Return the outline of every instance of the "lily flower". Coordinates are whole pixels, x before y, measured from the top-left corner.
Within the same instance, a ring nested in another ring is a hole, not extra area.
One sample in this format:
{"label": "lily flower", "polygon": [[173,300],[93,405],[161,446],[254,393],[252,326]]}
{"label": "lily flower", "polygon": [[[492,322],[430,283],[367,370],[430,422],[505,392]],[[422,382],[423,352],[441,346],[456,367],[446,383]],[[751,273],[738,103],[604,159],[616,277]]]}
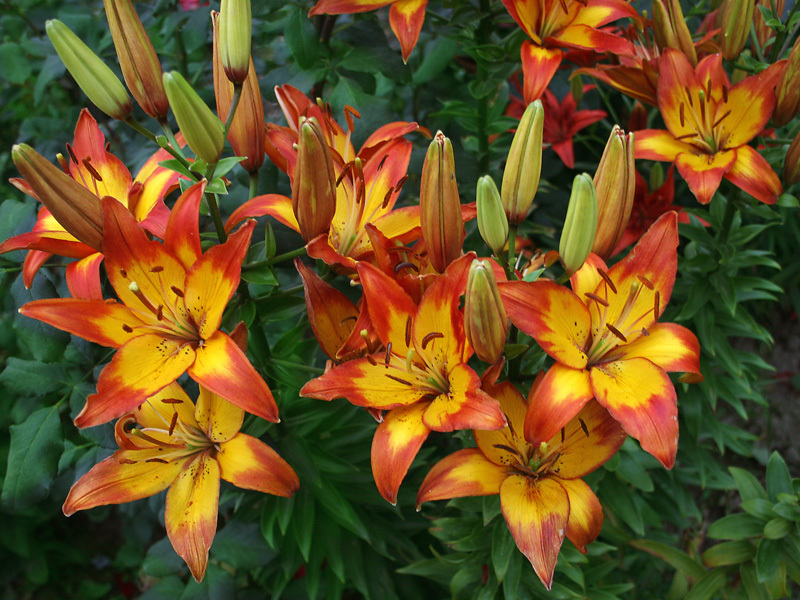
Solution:
{"label": "lily flower", "polygon": [[394,505],[398,489],[420,447],[431,431],[448,432],[461,429],[496,429],[504,426],[506,421],[497,401],[480,389],[480,378],[467,364],[473,352],[465,336],[463,315],[459,309],[460,296],[464,292],[469,268],[475,254],[469,254],[452,263],[425,292],[418,306],[396,281],[369,263],[358,263],[358,270],[370,319],[386,351],[348,361],[306,384],[300,391],[301,396],[326,400],[343,397],[355,405],[378,411],[387,410],[374,436],[371,455],[374,480],[382,496]]}
{"label": "lily flower", "polygon": [[[577,104],[572,93],[568,91],[560,104],[551,90],[545,90],[542,100],[546,117],[544,121],[543,139],[559,157],[568,168],[574,168],[574,159],[573,138],[581,130],[601,120],[606,117],[606,112],[602,110],[576,110]],[[582,87],[584,93],[594,89],[594,85],[586,85]]]}
{"label": "lily flower", "polygon": [[723,177],[763,203],[772,204],[782,192],[780,180],[768,163],[756,150],[747,144],[764,129],[775,107],[774,89],[784,63],[777,63],[759,74],[748,77],[732,87],[722,66],[722,57],[718,54],[704,57],[694,70],[683,53],[668,48],[660,60],[658,87],[659,108],[668,130],[644,130],[635,133],[635,158],[673,162],[700,203],[710,202]]}
{"label": "lily flower", "polygon": [[640,445],[669,469],[674,465],[678,439],[677,396],[667,372],[679,371],[696,375],[689,381],[699,381],[699,344],[694,334],[680,325],[658,322],[670,298],[677,270],[677,215],[671,212],[662,216],[639,241],[628,256],[609,269],[600,258],[592,254],[584,265],[571,279],[572,291],[552,281],[499,283],[508,317],[523,332],[532,336],[546,353],[557,361],[547,372],[533,399],[525,420],[525,438],[533,444],[549,441],[591,398],[596,398]]}
{"label": "lily flower", "polygon": [[[66,173],[101,199],[106,196],[114,198],[128,209],[141,226],[157,237],[163,237],[169,214],[163,200],[178,184],[179,175],[157,164],[171,157],[163,148],[150,157],[134,178],[119,158],[107,151],[105,137],[88,110],[82,109],[76,126],[73,144],[68,146],[69,160],[62,164]],[[103,256],[94,249],[76,239],[60,225],[44,205],[39,211],[37,222],[31,232],[13,237],[0,244],[0,253],[23,249],[29,250],[23,265],[23,283],[30,288],[34,277],[44,262],[54,254],[79,259],[67,266],[66,278],[72,297],[102,299],[99,275],[99,269]],[[11,183],[28,195],[38,199],[32,188],[22,179],[12,179]]]}
{"label": "lily flower", "polygon": [[121,417],[115,425],[115,436],[120,449],[96,465],[73,485],[63,506],[64,515],[104,505],[125,503],[154,495],[166,489],[165,521],[168,537],[177,554],[187,563],[194,578],[201,582],[206,570],[209,551],[216,533],[220,478],[238,487],[290,498],[299,487],[299,480],[292,467],[271,448],[256,438],[240,432],[244,411],[201,386],[196,406],[177,383],[172,383],[131,412]]}
{"label": "lily flower", "polygon": [[461,450],[439,461],[430,471],[421,485],[417,498],[417,508],[426,501],[500,494],[501,510],[516,544],[531,563],[537,575],[549,591],[552,584],[554,568],[565,535],[583,554],[587,544],[595,540],[603,524],[602,507],[592,490],[581,478],[598,468],[615,454],[626,438],[625,432],[596,401],[591,401],[546,443],[530,444],[522,436],[526,412],[537,409],[535,389],[542,376],[535,382],[527,401],[512,383],[488,384],[484,375],[484,390],[498,400],[508,419],[508,426],[494,431],[473,431],[477,447]]}
{"label": "lily flower", "polygon": [[540,97],[549,84],[560,64],[564,54],[561,48],[583,49],[598,52],[610,52],[620,55],[633,54],[633,46],[628,40],[598,28],[622,18],[640,19],[639,15],[626,0],[502,0],[510,15],[532,40],[523,42],[521,55],[524,83],[524,100],[526,105]]}
{"label": "lily flower", "polygon": [[278,410],[270,390],[239,347],[220,328],[223,312],[239,283],[241,264],[247,251],[255,222],[247,222],[223,244],[202,253],[198,228],[198,213],[206,182],[201,182],[188,189],[178,200],[170,216],[163,244],[150,240],[127,209],[113,198],[103,198],[104,227],[103,248],[108,279],[122,302],[71,298],[38,300],[22,306],[20,313],[44,322],[100,345],[118,349],[110,364],[103,369],[97,381],[97,393],[88,397],[84,408],[74,421],[79,428],[99,425],[130,411],[186,372],[201,385],[247,411],[271,421],[278,422]]}

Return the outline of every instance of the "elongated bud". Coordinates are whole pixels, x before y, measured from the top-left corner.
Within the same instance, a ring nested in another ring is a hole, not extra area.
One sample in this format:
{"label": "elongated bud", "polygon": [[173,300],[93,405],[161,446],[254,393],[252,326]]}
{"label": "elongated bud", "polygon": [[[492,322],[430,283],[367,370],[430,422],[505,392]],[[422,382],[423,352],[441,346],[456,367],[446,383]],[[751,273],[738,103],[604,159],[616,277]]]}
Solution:
{"label": "elongated bud", "polygon": [[466,287],[464,314],[465,333],[477,356],[486,363],[494,364],[499,360],[503,352],[508,329],[507,318],[490,261],[486,260],[474,260],[471,264]]}
{"label": "elongated bud", "polygon": [[223,125],[179,72],[173,71],[163,75],[163,80],[168,98],[179,127],[188,145],[197,156],[209,164],[216,164],[222,152],[224,144]]}
{"label": "elongated bud", "polygon": [[221,62],[226,75],[233,84],[240,84],[244,82],[247,75],[250,63],[250,53],[252,30],[251,5],[249,0],[222,0],[221,4],[219,22],[219,41]]}
{"label": "elongated bud", "polygon": [[478,227],[482,238],[495,254],[502,252],[508,239],[508,223],[498,189],[491,176],[486,175],[478,179],[477,186],[476,203]]}
{"label": "elongated bud", "polygon": [[169,105],[163,83],[161,65],[152,43],[137,14],[130,0],[104,0],[105,11],[125,82],[140,107],[150,116],[156,119],[163,119],[168,115]]}
{"label": "elongated bud", "polygon": [[12,147],[12,160],[21,174],[53,216],[67,231],[79,240],[96,250],[101,252],[102,242],[102,212],[100,200],[87,189],[26,144],[19,144]]}
{"label": "elongated bud", "polygon": [[800,37],[795,42],[775,88],[776,104],[773,114],[773,121],[776,126],[781,126],[790,122],[800,111]]}
{"label": "elongated bud", "polygon": [[664,184],[665,180],[663,169],[660,162],[654,162],[649,175],[648,186],[649,190],[657,190]]}
{"label": "elongated bud", "polygon": [[598,227],[592,251],[605,260],[609,258],[621,239],[630,218],[635,192],[634,147],[634,133],[627,134],[616,125],[612,131],[594,177],[598,209]]}
{"label": "elongated bud", "polygon": [[583,173],[575,177],[572,188],[570,199],[559,245],[559,253],[566,272],[571,275],[581,267],[592,250],[598,223],[598,204],[594,184],[588,174]]}
{"label": "elongated bud", "polygon": [[648,112],[641,102],[637,101],[633,104],[626,128],[630,131],[639,131],[647,128],[648,116]]}
{"label": "elongated bud", "polygon": [[[297,147],[297,160],[295,168],[292,192],[292,201],[294,213],[299,225],[301,236],[307,242],[319,235],[328,232],[335,212],[336,202],[336,180],[332,156],[323,132],[314,117],[301,122]],[[361,197],[360,202],[366,201]]]}
{"label": "elongated bud", "polygon": [[785,188],[800,181],[800,133],[799,131],[790,146],[784,161],[783,178]]}
{"label": "elongated bud", "polygon": [[[248,58],[250,66],[243,84],[239,103],[228,133],[228,138],[237,156],[248,157],[239,164],[248,172],[257,171],[263,163],[266,131],[265,127],[263,102],[252,58]],[[222,121],[226,121],[233,101],[234,86],[229,80],[224,71],[219,50],[219,13],[212,11],[214,49],[213,56],[213,73],[217,112]]]}
{"label": "elongated bud", "polygon": [[753,23],[756,34],[756,39],[762,51],[766,52],[770,39],[774,38],[776,32],[766,24],[763,15],[757,6],[763,6],[771,11],[774,4],[775,8],[774,15],[779,20],[783,14],[785,7],[785,0],[756,0],[756,7],[753,14]]}
{"label": "elongated bud", "polygon": [[541,170],[544,111],[540,100],[536,100],[527,107],[522,117],[512,142],[502,180],[501,197],[508,221],[513,224],[519,224],[526,218],[538,187]]}
{"label": "elongated bud", "polygon": [[459,194],[456,180],[453,150],[451,141],[439,130],[428,148],[422,169],[420,199],[420,219],[423,238],[427,246],[430,261],[435,270],[442,273],[450,263],[460,257],[464,236],[464,231]]}
{"label": "elongated bud", "polygon": [[750,33],[750,27],[753,17],[755,0],[722,0],[720,11],[719,24],[721,28],[720,37],[720,49],[724,58],[731,61],[738,57],[744,48],[745,44]]}
{"label": "elongated bud", "polygon": [[673,48],[681,51],[693,66],[697,66],[697,57],[694,45],[680,5],[679,0],[653,0],[653,15],[654,33],[657,45],[662,49]]}
{"label": "elongated bud", "polygon": [[81,40],[63,23],[57,20],[48,20],[46,24],[46,32],[60,58],[79,86],[93,104],[112,118],[124,120],[132,113],[132,103],[123,85],[110,68]]}

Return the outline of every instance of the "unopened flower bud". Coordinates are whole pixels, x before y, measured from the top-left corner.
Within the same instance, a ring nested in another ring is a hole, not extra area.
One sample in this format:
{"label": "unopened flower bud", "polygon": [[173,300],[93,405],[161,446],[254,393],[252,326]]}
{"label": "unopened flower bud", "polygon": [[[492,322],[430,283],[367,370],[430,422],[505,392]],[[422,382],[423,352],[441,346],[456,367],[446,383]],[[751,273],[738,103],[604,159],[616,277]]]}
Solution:
{"label": "unopened flower bud", "polygon": [[[324,134],[315,118],[301,120],[297,148],[297,155],[292,190],[292,206],[303,238],[307,243],[319,235],[328,232],[335,212],[336,202],[336,180],[332,156]],[[360,198],[356,201],[364,202],[365,198]]]}
{"label": "unopened flower bud", "polygon": [[466,287],[464,314],[465,331],[467,338],[478,356],[482,361],[493,364],[497,362],[502,355],[507,335],[508,327],[507,318],[490,261],[476,259],[471,264]]}
{"label": "unopened flower bud", "polygon": [[784,66],[775,89],[776,105],[773,114],[773,121],[776,126],[781,126],[790,122],[800,111],[800,37],[795,43]]}
{"label": "unopened flower bud", "polygon": [[420,219],[423,238],[427,246],[429,259],[435,270],[442,274],[448,265],[460,256],[464,237],[464,231],[459,194],[456,180],[453,150],[451,141],[439,130],[428,148],[422,169],[420,199]]}
{"label": "unopened flower bud", "polygon": [[663,50],[667,48],[673,48],[682,52],[693,66],[697,66],[697,57],[695,49],[679,0],[653,0],[653,28],[657,45]]}
{"label": "unopened flower bud", "polygon": [[559,245],[559,253],[566,272],[571,275],[581,267],[592,250],[598,221],[598,204],[594,184],[588,174],[583,173],[575,177],[572,188],[570,199]]}
{"label": "unopened flower bud", "polygon": [[220,9],[219,24],[219,39],[220,57],[225,74],[232,83],[239,84],[244,82],[249,69],[252,28],[251,7],[250,0],[222,0]]}
{"label": "unopened flower bud", "polygon": [[649,190],[657,190],[664,184],[665,178],[664,174],[663,169],[660,162],[654,162],[650,172],[648,184]]}
{"label": "unopened flower bud", "polygon": [[124,79],[131,93],[145,113],[156,119],[163,119],[168,115],[169,105],[163,83],[161,65],[151,41],[138,16],[130,0],[104,0],[105,11]]}
{"label": "unopened flower bud", "polygon": [[737,58],[741,53],[750,34],[750,25],[753,19],[755,0],[724,0],[721,4],[718,23],[721,29],[720,36],[720,49],[724,58],[731,61]]}
{"label": "unopened flower bud", "polygon": [[784,160],[783,178],[785,187],[792,185],[800,181],[800,132],[798,132],[790,146]]}
{"label": "unopened flower bud", "polygon": [[496,255],[502,252],[508,239],[508,223],[499,192],[491,176],[486,175],[478,179],[477,186],[476,203],[478,227],[481,237]]}
{"label": "unopened flower bud", "polygon": [[56,220],[74,237],[96,250],[101,252],[102,242],[102,212],[100,200],[85,187],[58,168],[28,145],[20,144],[12,147],[12,160],[21,174]]}
{"label": "unopened flower bud", "polygon": [[641,102],[636,101],[631,110],[627,125],[628,131],[639,131],[647,128],[648,118],[648,112]]}
{"label": "unopened flower bud", "polygon": [[620,241],[630,219],[635,193],[634,149],[634,133],[627,134],[616,125],[612,131],[594,177],[598,210],[598,227],[592,251],[605,260],[609,258]]}
{"label": "unopened flower bud", "polygon": [[540,100],[536,100],[527,107],[516,130],[508,156],[502,180],[501,197],[506,214],[510,223],[517,225],[525,219],[531,207],[539,182],[541,171],[544,110]]}
{"label": "unopened flower bud", "polygon": [[224,146],[224,126],[179,72],[173,71],[163,75],[163,80],[169,101],[181,132],[191,150],[200,158],[208,164],[214,164],[218,161]]}
{"label": "unopened flower bud", "polygon": [[774,7],[773,15],[778,19],[782,17],[785,7],[785,0],[756,0],[756,7],[753,13],[753,23],[756,35],[756,39],[752,41],[754,50],[757,42],[759,47],[763,50],[766,56],[766,50],[768,46],[768,42],[775,37],[775,31],[766,24],[762,13],[757,6],[762,6],[771,11]]}
{"label": "unopened flower bud", "polygon": [[81,40],[63,23],[57,20],[48,20],[46,24],[46,32],[60,58],[79,86],[93,104],[113,119],[125,120],[132,112],[132,103],[124,86],[110,68]]}
{"label": "unopened flower bud", "polygon": [[[263,102],[252,58],[248,58],[250,66],[243,84],[239,103],[228,133],[228,138],[236,155],[248,157],[239,164],[248,172],[258,171],[264,160],[266,131],[265,127]],[[219,37],[219,13],[212,11],[214,49],[213,54],[213,73],[217,112],[221,120],[226,121],[233,101],[234,86],[225,74],[220,54]]]}

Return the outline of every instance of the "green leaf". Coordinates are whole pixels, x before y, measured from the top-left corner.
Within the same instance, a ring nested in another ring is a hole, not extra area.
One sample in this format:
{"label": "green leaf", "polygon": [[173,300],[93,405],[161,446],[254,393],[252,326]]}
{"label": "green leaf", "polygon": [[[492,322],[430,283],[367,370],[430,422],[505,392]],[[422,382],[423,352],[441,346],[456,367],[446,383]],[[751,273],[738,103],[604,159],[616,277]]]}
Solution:
{"label": "green leaf", "polygon": [[230,171],[234,166],[246,159],[246,157],[241,157],[235,156],[233,157],[227,157],[222,159],[218,161],[215,167],[214,174],[215,179],[220,178]]}
{"label": "green leaf", "polygon": [[713,523],[708,530],[708,536],[715,539],[734,540],[743,540],[761,535],[764,524],[763,520],[757,518],[751,515],[742,513],[725,516]]}
{"label": "green leaf", "polygon": [[491,560],[495,575],[498,582],[502,583],[504,579],[513,555],[516,550],[516,545],[512,537],[504,520],[498,520],[495,525],[492,537],[491,554]]}
{"label": "green leaf", "polygon": [[230,573],[215,564],[211,563],[208,567],[203,581],[199,583],[190,578],[189,582],[179,600],[224,600],[236,597],[236,586],[233,578]]}
{"label": "green leaf", "polygon": [[192,185],[195,181],[197,176],[191,171],[178,159],[168,159],[170,160],[160,161],[158,165],[166,169],[171,170],[187,177],[191,180],[187,184]]}
{"label": "green leaf", "polygon": [[302,9],[298,6],[291,14],[286,24],[285,33],[286,45],[300,68],[306,70],[314,67],[319,60],[324,48],[319,41],[318,35],[311,21]]}
{"label": "green leaf", "polygon": [[149,548],[142,564],[142,570],[147,576],[155,578],[160,578],[181,573],[186,569],[185,564],[181,557],[176,553],[167,537],[165,537],[154,544]]}
{"label": "green leaf", "polygon": [[774,540],[783,538],[791,532],[793,528],[793,524],[782,518],[778,517],[767,522],[763,531],[764,537],[768,539]]}
{"label": "green leaf", "polygon": [[22,85],[31,76],[32,72],[30,64],[22,49],[18,44],[11,42],[0,44],[0,78],[4,79],[11,83]]}
{"label": "green leaf", "polygon": [[709,600],[714,597],[715,593],[724,587],[727,579],[725,570],[721,569],[714,569],[706,574],[695,584],[687,595],[685,600]]}
{"label": "green leaf", "polygon": [[14,510],[21,510],[39,501],[47,495],[57,472],[59,458],[64,446],[63,434],[58,409],[54,406],[40,409],[30,414],[24,422],[10,427],[10,443],[7,472],[3,484],[1,500],[3,504]]}
{"label": "green leaf", "polygon": [[797,197],[785,193],[777,198],[776,206],[784,207],[789,208],[795,208],[800,207],[800,202]]}
{"label": "green leaf", "polygon": [[418,67],[414,72],[412,76],[412,82],[415,87],[429,83],[438,79],[443,72],[451,65],[459,47],[457,43],[447,38],[442,37],[437,39],[425,47],[426,53]]}
{"label": "green leaf", "polygon": [[777,499],[778,494],[784,493],[793,495],[793,491],[790,473],[784,460],[779,453],[776,451],[771,454],[767,465],[766,474],[766,486],[767,494],[770,499]]}
{"label": "green leaf", "polygon": [[4,370],[0,375],[0,382],[10,391],[29,396],[46,394],[59,391],[69,384],[68,370],[61,364],[45,364],[37,361],[20,359],[15,357],[10,357]]}
{"label": "green leaf", "polygon": [[216,534],[211,550],[211,555],[214,559],[229,564],[237,569],[250,570],[266,565],[278,554],[269,547],[260,532],[257,524],[244,522],[233,518]]}
{"label": "green leaf", "polygon": [[744,511],[753,516],[765,521],[769,520],[777,516],[773,509],[773,504],[767,500],[756,498],[744,501],[741,506]]}
{"label": "green leaf", "polygon": [[737,467],[729,467],[729,471],[736,482],[736,486],[743,501],[757,498],[762,499],[767,499],[767,493],[758,481],[755,476],[748,471]]}
{"label": "green leaf", "polygon": [[294,517],[292,521],[296,542],[305,562],[308,563],[309,559],[314,528],[315,514],[315,503],[309,492],[304,488],[300,488],[297,499],[297,506]]}
{"label": "green leaf", "polygon": [[760,583],[764,583],[773,576],[780,566],[782,555],[782,546],[780,541],[776,540],[762,539],[758,545],[755,560],[757,578]]}
{"label": "green leaf", "polygon": [[628,542],[631,546],[647,552],[663,560],[686,575],[698,580],[706,575],[706,571],[702,565],[687,554],[670,546],[655,541],[644,539]]}
{"label": "green leaf", "polygon": [[749,561],[755,556],[756,548],[752,543],[744,541],[732,541],[721,543],[711,547],[702,554],[702,559],[704,564],[709,567],[715,567],[731,565],[743,563]]}
{"label": "green leaf", "polygon": [[159,580],[151,587],[146,590],[143,594],[139,596],[139,600],[173,600],[180,597],[185,587],[185,585],[179,577],[172,575]]}

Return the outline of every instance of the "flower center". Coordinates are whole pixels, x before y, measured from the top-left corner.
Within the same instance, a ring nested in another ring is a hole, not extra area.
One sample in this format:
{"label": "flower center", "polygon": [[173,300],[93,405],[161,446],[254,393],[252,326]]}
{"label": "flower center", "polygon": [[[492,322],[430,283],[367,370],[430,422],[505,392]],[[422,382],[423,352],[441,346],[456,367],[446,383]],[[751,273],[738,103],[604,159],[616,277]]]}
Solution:
{"label": "flower center", "polygon": [[711,155],[724,149],[727,137],[720,126],[731,115],[731,110],[726,108],[728,101],[728,88],[724,83],[719,91],[713,89],[711,80],[709,79],[705,90],[699,89],[694,99],[688,85],[684,88],[687,102],[681,102],[679,108],[680,128],[688,127],[694,131],[676,137],[676,140],[685,140],[699,147]]}

